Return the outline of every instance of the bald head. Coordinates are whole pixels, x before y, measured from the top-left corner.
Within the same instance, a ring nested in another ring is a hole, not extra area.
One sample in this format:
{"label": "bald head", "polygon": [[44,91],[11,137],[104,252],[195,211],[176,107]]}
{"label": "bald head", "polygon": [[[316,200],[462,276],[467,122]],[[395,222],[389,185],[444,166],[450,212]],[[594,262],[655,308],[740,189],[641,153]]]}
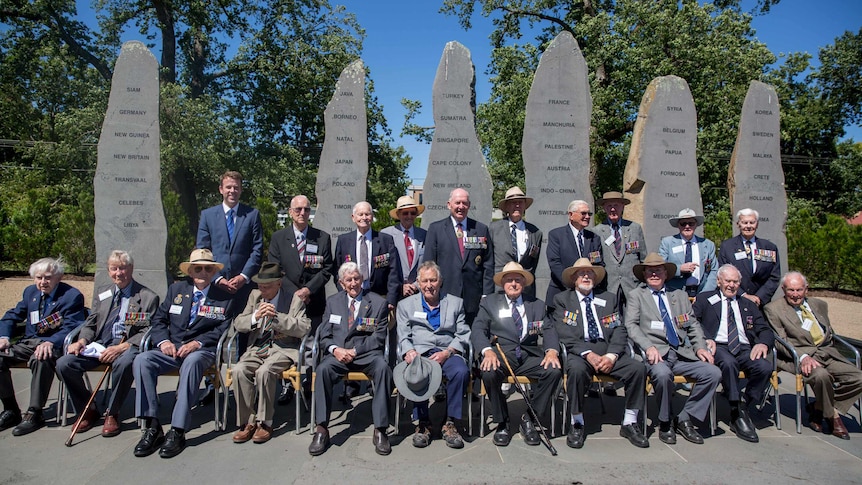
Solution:
{"label": "bald head", "polygon": [[471,205],[469,194],[467,191],[462,188],[456,188],[450,192],[450,196],[447,205],[451,215],[456,221],[460,222],[466,219]]}

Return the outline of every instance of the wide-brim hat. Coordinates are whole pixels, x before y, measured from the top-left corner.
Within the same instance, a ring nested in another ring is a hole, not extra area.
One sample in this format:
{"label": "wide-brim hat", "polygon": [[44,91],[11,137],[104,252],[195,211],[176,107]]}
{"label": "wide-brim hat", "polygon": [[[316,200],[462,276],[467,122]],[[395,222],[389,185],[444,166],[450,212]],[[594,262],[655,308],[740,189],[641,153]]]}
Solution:
{"label": "wide-brim hat", "polygon": [[250,279],[256,283],[269,283],[278,281],[282,279],[283,275],[280,265],[276,262],[264,262],[262,265],[258,273]]}
{"label": "wide-brim hat", "polygon": [[416,204],[415,200],[411,197],[406,195],[398,198],[395,208],[390,210],[389,214],[392,219],[399,219],[398,215],[398,211],[402,209],[411,208],[417,208],[418,214],[419,216],[425,211],[425,206],[421,204]]}
{"label": "wide-brim hat", "polygon": [[181,262],[179,266],[181,271],[189,276],[190,274],[188,270],[190,266],[195,265],[212,266],[216,266],[217,270],[223,269],[224,265],[215,261],[212,252],[208,249],[196,249],[192,251],[188,262]]}
{"label": "wide-brim hat", "polygon": [[694,210],[689,208],[687,208],[680,211],[678,216],[674,218],[670,218],[669,221],[670,225],[676,228],[678,227],[678,224],[681,219],[685,219],[694,218],[696,221],[696,226],[702,225],[704,221],[704,216],[698,216]]}
{"label": "wide-brim hat", "polygon": [[663,257],[656,253],[649,253],[642,263],[636,264],[633,267],[633,272],[636,278],[641,282],[645,282],[644,273],[646,267],[664,266],[667,274],[667,279],[671,278],[676,274],[677,266],[673,263],[665,261]]}
{"label": "wide-brim hat", "polygon": [[584,269],[591,269],[595,274],[596,284],[600,283],[606,277],[606,270],[601,266],[594,265],[586,258],[580,258],[570,267],[565,269],[562,274],[563,283],[569,288],[573,287],[573,277],[577,271]]}
{"label": "wide-brim hat", "polygon": [[442,381],[442,368],[438,363],[428,358],[417,355],[409,365],[405,360],[401,362],[393,369],[393,377],[394,383],[400,394],[410,401],[419,402],[428,400],[438,389]]}
{"label": "wide-brim hat", "polygon": [[511,273],[517,273],[521,275],[525,278],[526,282],[525,286],[529,286],[533,284],[534,280],[534,276],[528,271],[524,269],[518,262],[510,261],[504,266],[500,272],[494,275],[493,280],[496,285],[502,287],[502,280],[505,275]]}
{"label": "wide-brim hat", "polygon": [[631,200],[625,197],[623,193],[615,191],[611,191],[603,194],[602,198],[597,201],[597,205],[601,206],[606,202],[614,201],[618,201],[625,205],[629,205],[631,202]]}
{"label": "wide-brim hat", "polygon": [[498,202],[498,207],[502,212],[507,212],[504,206],[508,201],[515,200],[525,200],[525,205],[524,210],[530,207],[534,199],[526,196],[523,191],[519,187],[515,186],[508,189],[505,194],[504,198]]}

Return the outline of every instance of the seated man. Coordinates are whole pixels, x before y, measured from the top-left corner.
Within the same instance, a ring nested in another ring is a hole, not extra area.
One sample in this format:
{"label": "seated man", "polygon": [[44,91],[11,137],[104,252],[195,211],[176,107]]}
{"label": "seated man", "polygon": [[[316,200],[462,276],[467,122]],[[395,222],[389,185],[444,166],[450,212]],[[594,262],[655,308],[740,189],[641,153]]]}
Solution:
{"label": "seated man", "polygon": [[603,267],[591,264],[587,258],[580,258],[569,268],[563,271],[563,280],[570,289],[557,294],[554,305],[553,322],[560,340],[567,349],[566,369],[568,398],[571,404],[571,427],[566,439],[567,445],[573,448],[581,448],[585,440],[584,419],[583,414],[585,393],[595,374],[608,375],[623,382],[625,387],[626,403],[620,434],[637,447],[647,448],[650,444],[638,426],[638,412],[644,407],[646,372],[644,365],[630,357],[627,344],[628,333],[622,322],[615,294],[608,292],[595,293],[594,289],[604,278],[606,273]]}
{"label": "seated man", "polygon": [[[691,417],[703,422],[708,412],[713,394],[721,378],[721,372],[713,363],[713,358],[706,344],[700,324],[695,318],[686,291],[668,289],[664,283],[676,273],[676,264],[666,262],[659,254],[650,253],[643,262],[633,267],[634,276],[647,285],[635,289],[629,295],[625,318],[625,325],[630,339],[646,353],[647,370],[659,402],[659,439],[666,444],[676,444],[676,431],[680,432],[686,440],[698,444],[703,444],[703,438],[694,427]],[[675,373],[693,379],[695,383],[683,409],[671,423]]]}
{"label": "seated man", "polygon": [[[533,389],[532,403],[539,418],[547,416],[551,402],[561,379],[559,355],[559,342],[552,323],[544,324],[545,302],[529,297],[523,293],[525,288],[533,284],[534,276],[517,262],[508,262],[494,277],[495,284],[503,288],[503,292],[489,295],[480,302],[479,312],[471,331],[471,337],[474,348],[480,350],[482,357],[480,367],[486,392],[490,400],[494,423],[498,425],[493,438],[494,445],[507,446],[512,439],[508,429],[509,416],[507,404],[501,386],[510,374],[490,340],[495,336],[515,374],[538,380]],[[521,415],[520,431],[526,444],[535,446],[541,444],[537,427],[542,424],[532,422],[529,413]],[[540,346],[538,338],[541,331],[544,342]]]}
{"label": "seated man", "polygon": [[[108,275],[114,283],[96,290],[92,304],[92,310],[78,336],[78,341],[69,344],[66,355],[57,360],[57,374],[65,383],[76,411],[84,414],[77,432],[84,432],[92,428],[98,420],[99,413],[94,405],[84,410],[91,393],[84,382],[84,373],[104,364],[111,365],[112,383],[110,400],[105,415],[102,436],[111,437],[120,433],[118,414],[133,383],[132,364],[138,354],[142,338],[159,305],[159,297],[150,289],[133,280],[134,264],[132,257],[125,251],[115,250],[110,255],[107,262]],[[98,349],[102,352],[90,353]]]}
{"label": "seated man", "polygon": [[282,291],[282,272],[278,263],[266,262],[252,279],[259,287],[251,291],[245,310],[233,321],[236,331],[249,334],[249,347],[233,367],[233,388],[237,406],[239,429],[233,436],[234,443],[241,443],[252,440],[256,443],[265,443],[271,438],[276,386],[282,375],[283,371],[293,366],[299,358],[298,349],[301,340],[308,332],[312,323],[305,312],[305,303],[296,293]]}
{"label": "seated man", "polygon": [[392,374],[384,356],[389,311],[387,301],[373,292],[362,290],[363,280],[358,264],[354,262],[346,262],[341,265],[338,272],[338,279],[342,288],[340,292],[327,299],[326,308],[318,333],[320,351],[324,356],[315,369],[316,377],[314,385],[314,412],[317,426],[308,452],[314,457],[323,454],[330,445],[328,426],[332,400],[332,391],[339,378],[351,371],[363,372],[371,379],[374,389],[372,408],[374,427],[373,443],[377,454],[388,455],[392,450],[386,433],[389,423],[389,401],[392,391]]}
{"label": "seated man", "polygon": [[[8,310],[0,321],[0,398],[5,409],[0,416],[0,431],[14,426],[13,435],[18,436],[24,435],[43,427],[45,423],[42,410],[47,400],[55,373],[56,359],[62,354],[64,339],[69,332],[84,322],[86,315],[83,295],[76,289],[61,281],[64,271],[63,261],[43,257],[29,267],[30,276],[34,279],[34,284],[25,288],[20,302],[12,309]],[[27,361],[32,373],[30,388],[30,403],[23,419],[15,397],[10,366]],[[18,323],[24,323],[24,336],[13,345],[10,340]]]}
{"label": "seated man", "polygon": [[[164,443],[159,452],[160,457],[168,458],[178,455],[186,447],[185,432],[191,428],[190,409],[195,404],[198,390],[205,370],[215,364],[217,342],[228,327],[233,316],[232,295],[211,283],[223,264],[214,261],[212,253],[207,249],[194,249],[188,261],[180,264],[181,271],[191,277],[192,282],[183,281],[172,284],[152,320],[151,339],[158,349],[143,352],[134,359],[133,374],[137,389],[136,400],[136,416],[144,422],[142,437],[134,449],[134,456],[142,457],[150,455]],[[179,379],[169,432],[165,436],[158,419],[158,375],[179,369]]]}
{"label": "seated man", "polygon": [[[729,263],[720,267],[717,274],[718,290],[700,293],[693,306],[694,315],[701,324],[708,347],[722,374],[722,384],[731,407],[730,429],[741,439],[751,442],[759,442],[756,430],[748,414],[748,405],[760,402],[772,372],[772,363],[765,358],[774,342],[774,334],[765,321],[755,302],[738,295],[741,278],[739,270]],[[744,396],[740,390],[738,375],[740,370],[744,371],[748,380]]]}
{"label": "seated man", "polygon": [[[818,432],[824,431],[823,420],[831,421],[833,435],[849,441],[849,433],[842,421],[841,414],[846,414],[862,391],[862,372],[844,358],[833,344],[833,330],[829,321],[827,303],[823,300],[807,297],[808,286],[806,278],[799,272],[788,272],[782,279],[783,298],[772,301],[764,307],[764,314],[778,337],[795,347],[800,359],[800,368],[805,384],[812,387],[815,397],[813,405],[808,406],[810,428]],[[779,367],[788,372],[797,373],[791,356],[784,350],[783,346],[779,346]]]}
{"label": "seated man", "polygon": [[[463,448],[464,444],[458,429],[458,423],[462,416],[463,396],[470,377],[470,372],[465,357],[469,345],[470,329],[466,323],[466,317],[462,299],[449,294],[441,294],[442,276],[439,265],[432,261],[425,261],[420,266],[418,274],[420,293],[407,297],[399,303],[397,310],[397,322],[400,355],[409,365],[419,354],[441,364],[443,377],[448,380],[446,387],[447,401],[447,419],[442,429],[442,433],[447,445],[452,448]],[[413,417],[419,422],[412,442],[415,447],[424,448],[430,444],[431,427],[428,400],[414,403]]]}

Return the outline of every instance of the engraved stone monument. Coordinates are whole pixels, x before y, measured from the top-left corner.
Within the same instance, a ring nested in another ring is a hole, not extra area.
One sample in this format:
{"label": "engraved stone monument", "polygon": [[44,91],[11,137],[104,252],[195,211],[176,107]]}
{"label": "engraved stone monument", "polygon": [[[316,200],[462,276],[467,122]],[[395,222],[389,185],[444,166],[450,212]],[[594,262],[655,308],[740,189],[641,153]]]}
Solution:
{"label": "engraved stone monument", "polygon": [[158,62],[142,42],[131,41],[124,44],[114,70],[108,106],[99,141],[97,169],[94,179],[95,209],[95,237],[97,265],[95,284],[97,288],[110,282],[106,267],[107,259],[113,249],[127,250],[134,259],[134,278],[160,295],[166,294],[168,281],[165,254],[167,231],[161,196]]}
{"label": "engraved stone monument", "polygon": [[425,225],[448,216],[447,202],[451,191],[456,188],[463,188],[470,193],[471,205],[469,216],[487,225],[491,222],[492,206],[492,189],[491,180],[475,129],[475,73],[469,50],[460,43],[453,41],[446,44],[438,68],[433,87],[433,112],[435,127],[429,158],[427,174],[423,188],[423,198],[426,208],[422,218]]}

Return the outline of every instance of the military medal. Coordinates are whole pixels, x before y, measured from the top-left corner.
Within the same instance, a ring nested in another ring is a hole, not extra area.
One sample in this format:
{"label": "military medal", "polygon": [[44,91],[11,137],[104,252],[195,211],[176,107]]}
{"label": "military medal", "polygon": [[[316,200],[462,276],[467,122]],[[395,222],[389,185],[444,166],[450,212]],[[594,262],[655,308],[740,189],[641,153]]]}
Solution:
{"label": "military medal", "polygon": [[182,298],[183,298],[181,294],[178,294],[175,298],[173,303],[178,305],[182,303]]}

